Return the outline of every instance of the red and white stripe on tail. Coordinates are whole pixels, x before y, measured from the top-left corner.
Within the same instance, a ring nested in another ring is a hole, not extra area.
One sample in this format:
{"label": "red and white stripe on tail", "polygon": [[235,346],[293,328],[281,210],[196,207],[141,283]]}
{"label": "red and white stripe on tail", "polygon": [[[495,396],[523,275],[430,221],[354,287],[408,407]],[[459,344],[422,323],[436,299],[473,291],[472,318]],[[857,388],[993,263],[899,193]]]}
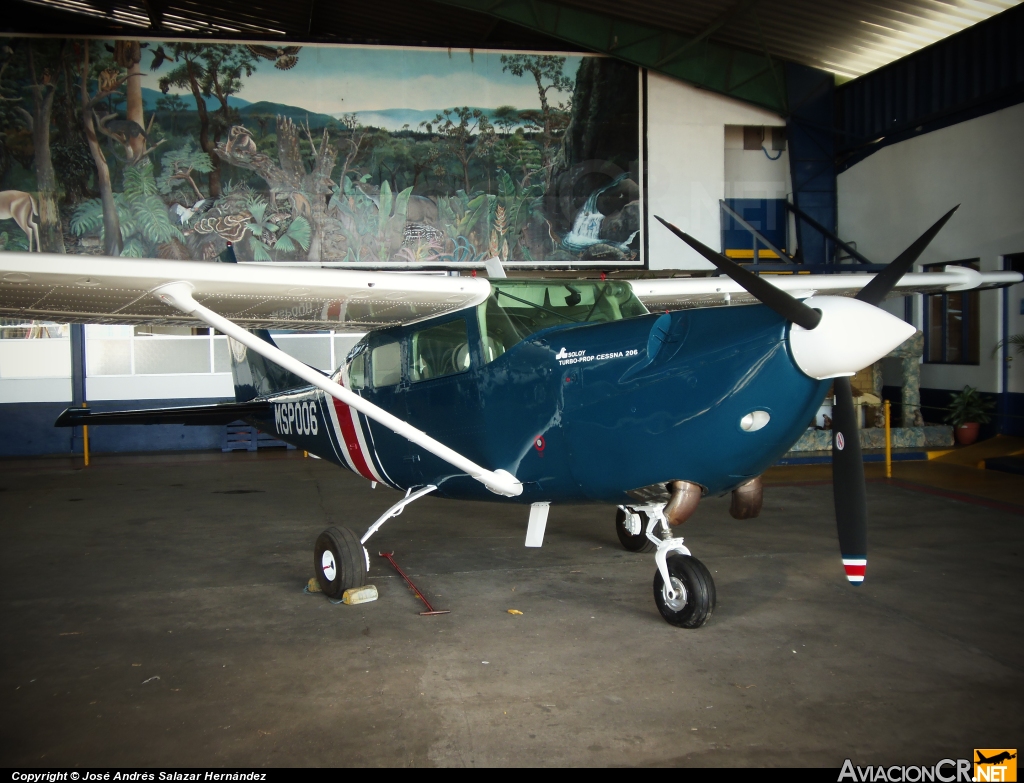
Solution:
{"label": "red and white stripe on tail", "polygon": [[[329,397],[327,407],[343,457],[351,470],[369,480],[391,485],[382,479],[374,465],[361,425],[358,412],[335,398]],[[338,381],[348,389],[348,380],[343,371]]]}
{"label": "red and white stripe on tail", "polygon": [[861,584],[864,580],[867,560],[863,558],[843,558],[843,562],[847,577],[850,583],[855,584]]}

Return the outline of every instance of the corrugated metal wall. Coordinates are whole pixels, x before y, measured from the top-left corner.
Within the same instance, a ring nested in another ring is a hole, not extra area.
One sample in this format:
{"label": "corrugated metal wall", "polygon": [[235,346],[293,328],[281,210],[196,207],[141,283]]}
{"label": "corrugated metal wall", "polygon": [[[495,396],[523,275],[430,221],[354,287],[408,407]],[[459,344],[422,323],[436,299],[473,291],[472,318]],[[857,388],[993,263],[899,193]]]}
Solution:
{"label": "corrugated metal wall", "polygon": [[837,153],[843,169],[888,144],[1024,101],[1024,6],[1023,4],[898,61],[838,87],[835,94],[836,108]]}

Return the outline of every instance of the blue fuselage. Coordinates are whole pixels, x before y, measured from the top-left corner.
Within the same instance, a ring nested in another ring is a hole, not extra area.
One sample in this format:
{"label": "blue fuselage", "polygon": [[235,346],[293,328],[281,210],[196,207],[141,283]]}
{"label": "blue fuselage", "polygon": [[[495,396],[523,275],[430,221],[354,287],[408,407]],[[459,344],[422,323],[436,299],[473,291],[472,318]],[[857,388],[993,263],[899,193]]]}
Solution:
{"label": "blue fuselage", "polygon": [[[366,387],[359,394],[485,467],[506,470],[523,482],[524,492],[517,498],[500,497],[438,458],[312,387],[272,396],[275,418],[252,423],[318,456],[399,489],[434,483],[445,498],[522,502],[629,504],[628,491],[674,480],[694,481],[711,494],[722,494],[762,473],[797,440],[817,411],[829,383],[809,378],[795,366],[787,345],[787,323],[765,306],[711,308],[649,315],[611,322],[555,325],[525,339],[485,364],[477,320],[464,312],[413,325],[372,332],[365,338],[367,351],[389,342],[401,342],[404,360],[401,381],[382,388]],[[467,370],[447,376],[410,383],[408,338],[420,329],[465,317],[471,361]],[[758,431],[745,431],[740,424],[745,414],[766,411],[770,422]],[[343,367],[334,377],[342,383],[348,379]]]}

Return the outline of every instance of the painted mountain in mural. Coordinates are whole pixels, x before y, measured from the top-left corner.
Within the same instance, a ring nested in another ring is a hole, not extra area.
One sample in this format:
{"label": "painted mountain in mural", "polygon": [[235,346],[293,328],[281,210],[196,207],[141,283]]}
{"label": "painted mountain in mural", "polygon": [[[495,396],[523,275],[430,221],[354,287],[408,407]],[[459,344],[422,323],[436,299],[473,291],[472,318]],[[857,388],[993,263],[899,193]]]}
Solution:
{"label": "painted mountain in mural", "polygon": [[[155,111],[159,100],[165,97],[161,91],[143,87],[142,91],[143,104],[146,111]],[[189,93],[170,93],[170,95],[177,95],[186,105],[185,111],[196,111],[196,103],[194,97]],[[250,102],[232,95],[228,97],[228,103],[230,107],[239,109],[249,106]],[[214,111],[221,105],[216,97],[212,96],[204,100],[208,110]]]}

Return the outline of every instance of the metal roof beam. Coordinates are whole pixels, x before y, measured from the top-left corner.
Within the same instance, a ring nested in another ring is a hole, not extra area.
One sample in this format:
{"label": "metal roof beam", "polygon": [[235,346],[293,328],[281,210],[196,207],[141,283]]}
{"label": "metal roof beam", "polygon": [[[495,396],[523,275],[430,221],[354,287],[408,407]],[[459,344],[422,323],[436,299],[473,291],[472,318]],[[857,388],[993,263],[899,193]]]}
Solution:
{"label": "metal roof beam", "polygon": [[787,114],[785,84],[764,49],[757,51],[759,41],[752,40],[750,49],[720,44],[710,40],[715,33],[750,11],[758,0],[742,0],[708,25],[695,36],[685,36],[652,25],[618,18],[546,0],[437,0],[441,3],[485,14],[537,31],[595,52],[607,54],[632,64],[665,74],[697,86],[783,114]]}
{"label": "metal roof beam", "polygon": [[654,67],[660,67],[680,56],[694,46],[712,35],[733,20],[748,13],[761,0],[743,0],[726,11],[694,37],[680,47],[676,51],[671,53],[657,62]]}

